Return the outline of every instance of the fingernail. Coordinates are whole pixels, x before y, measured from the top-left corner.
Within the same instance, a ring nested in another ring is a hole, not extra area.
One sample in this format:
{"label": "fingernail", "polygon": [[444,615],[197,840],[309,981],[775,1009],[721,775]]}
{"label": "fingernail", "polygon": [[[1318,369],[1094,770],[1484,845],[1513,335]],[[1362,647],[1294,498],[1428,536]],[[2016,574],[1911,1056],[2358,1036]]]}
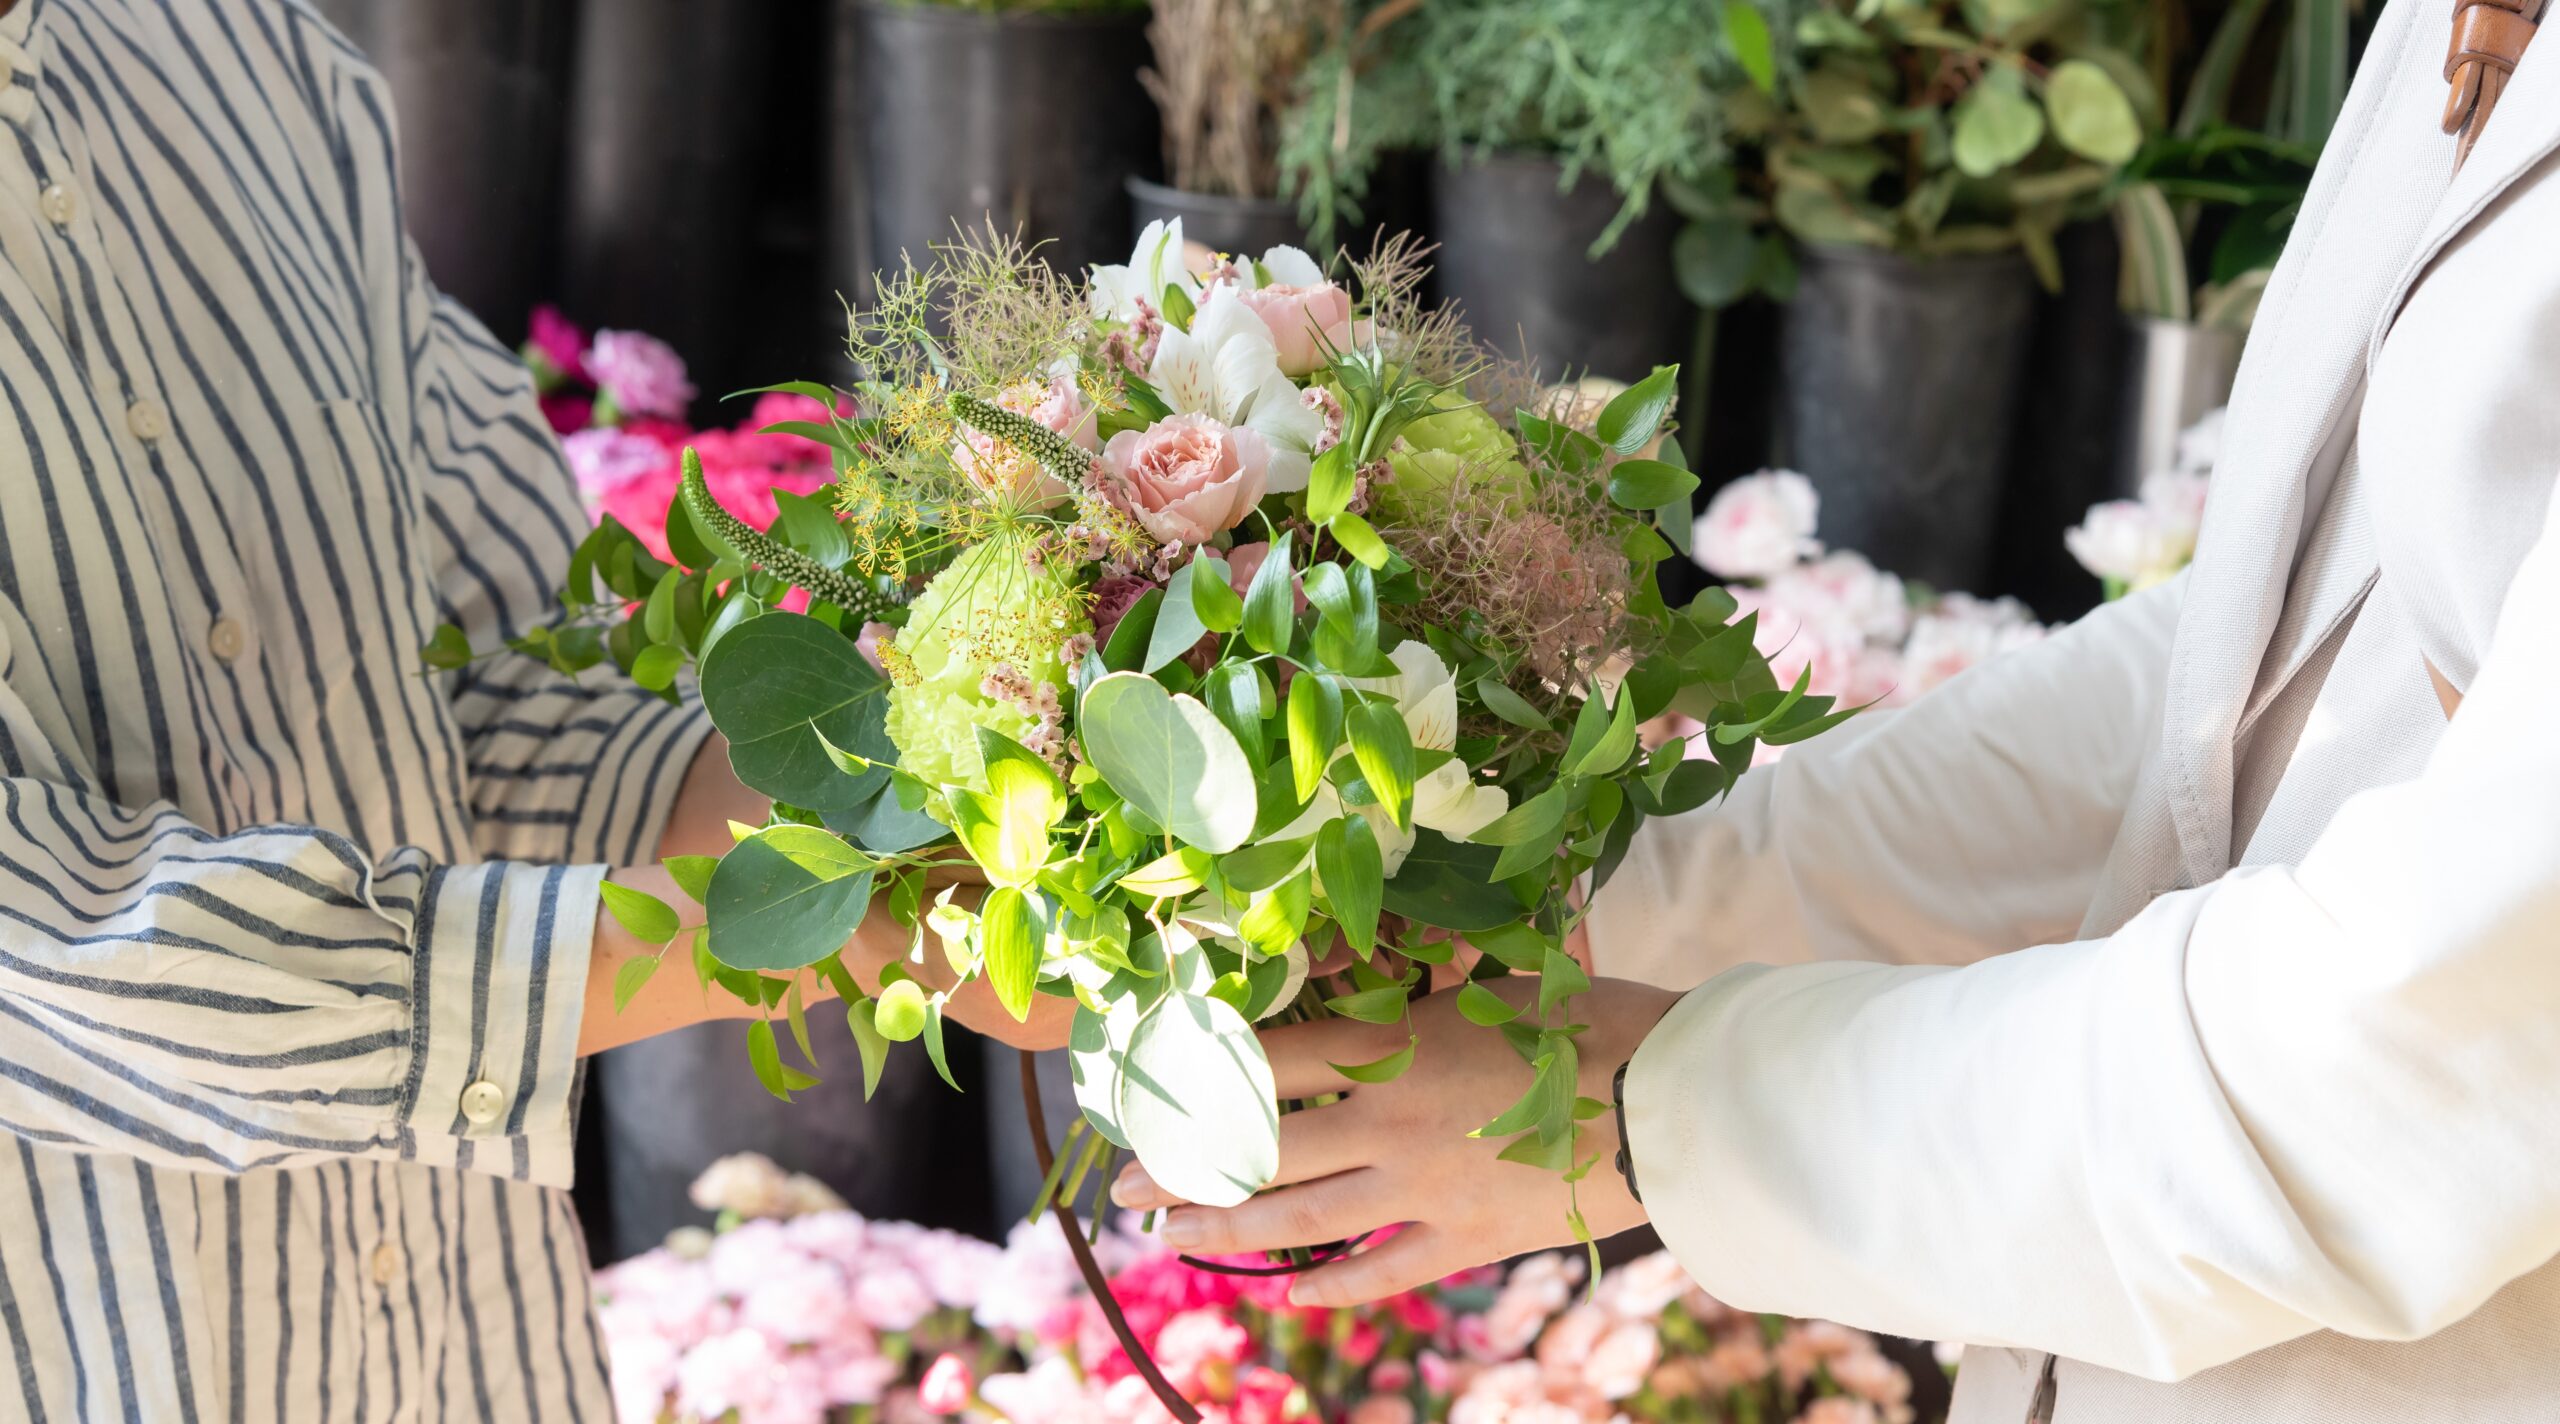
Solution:
{"label": "fingernail", "polygon": [[1159,1234],[1166,1243],[1174,1247],[1186,1249],[1199,1244],[1204,1238],[1203,1225],[1191,1211],[1177,1211],[1167,1215],[1159,1227]]}
{"label": "fingernail", "polygon": [[1152,1182],[1141,1168],[1133,1163],[1118,1174],[1111,1188],[1112,1200],[1120,1207],[1140,1210],[1152,1197]]}

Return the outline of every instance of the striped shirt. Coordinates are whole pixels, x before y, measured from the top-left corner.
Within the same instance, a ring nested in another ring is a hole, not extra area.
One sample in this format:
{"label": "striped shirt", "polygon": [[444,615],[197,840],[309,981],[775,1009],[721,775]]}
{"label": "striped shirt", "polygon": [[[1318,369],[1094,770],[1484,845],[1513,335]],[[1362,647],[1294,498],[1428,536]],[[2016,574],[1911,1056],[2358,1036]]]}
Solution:
{"label": "striped shirt", "polygon": [[705,726],[698,714],[592,675],[584,687],[516,657],[425,677],[419,651],[438,622],[459,622],[481,648],[546,618],[585,518],[518,363],[430,285],[402,231],[389,97],[380,78],[299,0],[21,0],[0,22],[0,849],[0,1418],[171,1420],[606,1419],[611,1415],[578,1229],[567,1200],[580,1012],[600,866],[646,859]]}

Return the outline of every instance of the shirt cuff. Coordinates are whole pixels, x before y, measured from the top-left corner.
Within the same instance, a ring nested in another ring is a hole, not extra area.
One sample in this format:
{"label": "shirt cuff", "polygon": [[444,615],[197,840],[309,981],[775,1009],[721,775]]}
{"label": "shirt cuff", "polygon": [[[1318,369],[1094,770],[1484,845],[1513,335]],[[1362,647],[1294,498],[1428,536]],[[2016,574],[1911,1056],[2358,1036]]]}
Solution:
{"label": "shirt cuff", "polygon": [[401,1155],[423,1163],[485,1172],[561,1189],[572,1180],[578,1040],[603,867],[492,863],[435,869],[425,879],[415,933],[410,1064],[402,1099]]}

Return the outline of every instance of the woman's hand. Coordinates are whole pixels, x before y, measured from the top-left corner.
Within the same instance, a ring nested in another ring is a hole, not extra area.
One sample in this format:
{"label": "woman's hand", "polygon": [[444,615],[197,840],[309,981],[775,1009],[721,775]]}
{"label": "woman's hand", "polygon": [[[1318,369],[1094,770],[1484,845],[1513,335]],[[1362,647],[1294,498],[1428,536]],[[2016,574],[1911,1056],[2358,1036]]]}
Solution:
{"label": "woman's hand", "polygon": [[[1370,1062],[1404,1046],[1406,1027],[1333,1019],[1280,1027],[1261,1035],[1282,1100],[1348,1092],[1338,1103],[1286,1114],[1280,1123],[1280,1168],[1273,1188],[1230,1210],[1179,1205],[1134,1164],[1114,1183],[1114,1201],[1133,1210],[1174,1207],[1159,1229],[1166,1243],[1192,1253],[1230,1253],[1312,1245],[1402,1223],[1409,1228],[1374,1249],[1299,1276],[1291,1300],[1306,1305],[1345,1306],[1415,1288],[1462,1269],[1569,1242],[1575,1190],[1555,1171],[1498,1160],[1504,1142],[1470,1137],[1527,1091],[1532,1075],[1501,1034],[1461,1019],[1452,993],[1443,991],[1415,1004],[1410,1023],[1420,1040],[1412,1068],[1390,1083],[1360,1086],[1341,1077],[1329,1064]],[[1612,1076],[1679,996],[1626,981],[1602,980],[1572,1002],[1574,1015],[1591,1026],[1578,1040],[1581,1096],[1609,1101]],[[1580,1124],[1574,1160],[1601,1159],[1578,1184],[1579,1206],[1592,1233],[1602,1238],[1641,1224],[1646,1216],[1612,1165],[1619,1145],[1614,1113]],[[1487,985],[1517,1003],[1535,996],[1535,980],[1506,978]]]}

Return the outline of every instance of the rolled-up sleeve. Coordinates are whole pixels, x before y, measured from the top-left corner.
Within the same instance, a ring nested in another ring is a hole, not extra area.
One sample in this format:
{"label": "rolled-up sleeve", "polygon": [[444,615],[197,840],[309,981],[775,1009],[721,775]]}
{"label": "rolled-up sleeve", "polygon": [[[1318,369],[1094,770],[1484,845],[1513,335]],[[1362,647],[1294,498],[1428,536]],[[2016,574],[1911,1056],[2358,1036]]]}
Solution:
{"label": "rolled-up sleeve", "polygon": [[1903,710],[1868,713],[1742,777],[1729,798],[1681,816],[1646,822],[1618,874],[1593,901],[1589,932],[1600,972],[1685,990],[1736,964],[1848,959],[1953,964],[2076,934],[2121,821],[2145,750],[2156,740],[2169,648],[2185,586],[2182,579],[2109,606],[2051,637],[1964,674]]}
{"label": "rolled-up sleeve", "polygon": [[[474,317],[429,285],[412,247],[407,254],[409,318],[423,337],[413,363],[411,403],[429,520],[446,555],[437,574],[443,614],[483,652],[560,616],[559,593],[572,553],[590,525],[560,447],[537,406],[526,370]],[[464,732],[476,849],[493,859],[624,865],[649,860],[687,770],[711,728],[696,701],[671,703],[630,683],[608,664],[572,679],[529,657],[501,656],[450,674],[449,698]]]}
{"label": "rolled-up sleeve", "polygon": [[2512,586],[2478,677],[2417,778],[2350,799],[2296,867],[2253,867],[2158,899],[2110,938],[2031,949],[1960,968],[1833,964],[1731,971],[1694,992],[1647,1038],[1626,1080],[1631,1146],[1661,1234],[1707,1289],[1748,1308],[1821,1315],[1923,1337],[2033,1347],[2152,1378],[2175,1379],[2318,1329],[2392,1341],[2441,1331],[2560,1249],[2560,832],[2560,748],[2549,722],[2560,693],[2560,537],[2549,527]]}

